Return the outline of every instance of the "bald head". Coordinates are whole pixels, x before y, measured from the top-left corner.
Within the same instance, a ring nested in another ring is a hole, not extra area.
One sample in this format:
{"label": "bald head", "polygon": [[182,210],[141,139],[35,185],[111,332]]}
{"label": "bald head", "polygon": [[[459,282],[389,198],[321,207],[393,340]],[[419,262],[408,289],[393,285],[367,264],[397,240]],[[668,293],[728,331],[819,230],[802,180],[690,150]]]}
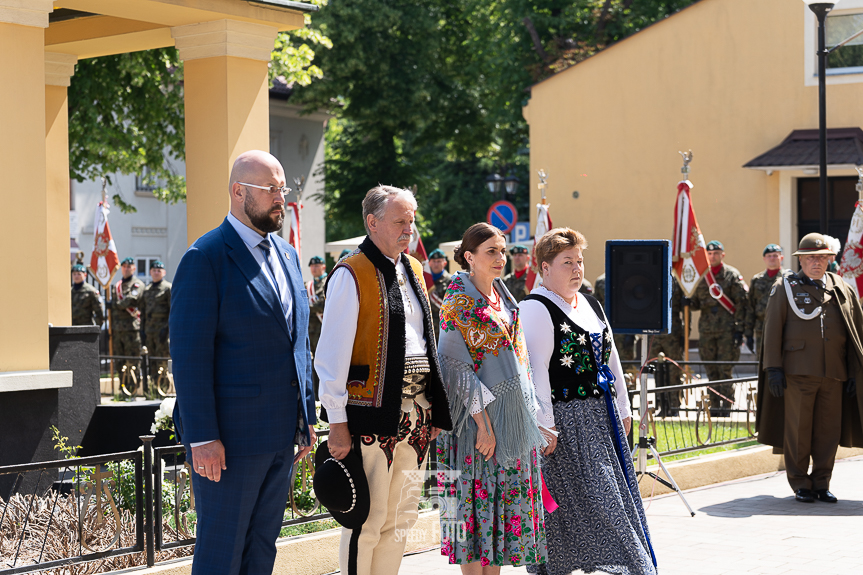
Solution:
{"label": "bald head", "polygon": [[230,187],[233,188],[233,184],[239,182],[253,183],[257,185],[266,185],[256,181],[274,174],[280,174],[282,181],[280,185],[284,185],[284,171],[279,161],[272,155],[266,152],[259,150],[252,150],[243,153],[236,159],[231,170],[230,181]]}
{"label": "bald head", "polygon": [[286,183],[283,168],[277,159],[269,153],[257,149],[241,154],[235,161],[231,170],[230,185],[231,213],[244,224],[263,235],[280,229],[285,215],[284,208],[285,198],[280,194],[272,194],[266,189],[260,188],[284,187]]}

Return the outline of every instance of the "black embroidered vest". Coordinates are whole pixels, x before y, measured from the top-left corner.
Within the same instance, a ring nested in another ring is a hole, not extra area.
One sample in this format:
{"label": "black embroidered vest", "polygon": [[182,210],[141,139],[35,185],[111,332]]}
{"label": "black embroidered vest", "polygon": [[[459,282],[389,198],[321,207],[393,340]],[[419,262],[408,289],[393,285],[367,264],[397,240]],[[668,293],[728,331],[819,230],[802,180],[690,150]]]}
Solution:
{"label": "black embroidered vest", "polygon": [[[601,397],[603,392],[597,382],[600,366],[608,363],[612,347],[610,330],[606,327],[599,338],[601,364],[597,365],[594,349],[590,334],[572,321],[566,315],[554,302],[542,295],[531,294],[524,298],[541,302],[548,311],[554,326],[554,338],[555,344],[549,364],[549,374],[552,396],[552,403],[590,397]],[[604,316],[600,304],[594,297],[581,293],[601,320]],[[616,394],[613,384],[610,388],[613,398]]]}

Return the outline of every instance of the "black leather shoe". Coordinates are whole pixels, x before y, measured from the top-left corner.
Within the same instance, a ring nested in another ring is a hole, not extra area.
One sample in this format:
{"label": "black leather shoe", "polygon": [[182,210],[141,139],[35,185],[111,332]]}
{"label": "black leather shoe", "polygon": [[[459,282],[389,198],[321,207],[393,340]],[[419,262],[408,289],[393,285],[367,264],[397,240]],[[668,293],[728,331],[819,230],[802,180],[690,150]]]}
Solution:
{"label": "black leather shoe", "polygon": [[815,493],[808,489],[798,489],[795,493],[795,500],[799,502],[810,503],[814,502],[815,498]]}
{"label": "black leather shoe", "polygon": [[831,503],[835,503],[839,500],[828,490],[824,489],[822,490],[817,490],[816,492],[819,500],[823,502]]}

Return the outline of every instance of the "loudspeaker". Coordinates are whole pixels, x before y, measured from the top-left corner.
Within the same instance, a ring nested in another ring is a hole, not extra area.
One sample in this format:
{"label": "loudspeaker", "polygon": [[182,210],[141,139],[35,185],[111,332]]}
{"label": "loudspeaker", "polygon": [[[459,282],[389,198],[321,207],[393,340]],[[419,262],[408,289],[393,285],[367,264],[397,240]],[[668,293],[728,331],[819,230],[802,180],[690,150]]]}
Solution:
{"label": "loudspeaker", "polygon": [[670,333],[671,317],[671,286],[670,263],[671,246],[669,240],[608,240],[606,244],[606,274],[605,309],[613,331],[620,334]]}

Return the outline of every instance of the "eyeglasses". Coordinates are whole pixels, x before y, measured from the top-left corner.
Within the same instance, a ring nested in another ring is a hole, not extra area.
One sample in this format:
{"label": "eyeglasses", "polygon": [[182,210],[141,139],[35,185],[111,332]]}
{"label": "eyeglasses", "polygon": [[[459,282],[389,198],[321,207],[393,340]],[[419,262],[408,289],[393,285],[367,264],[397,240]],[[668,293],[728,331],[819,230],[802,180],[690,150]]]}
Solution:
{"label": "eyeglasses", "polygon": [[288,187],[284,186],[280,187],[272,186],[262,186],[241,182],[237,182],[238,184],[267,191],[271,196],[280,195],[283,197],[292,191],[292,189]]}

